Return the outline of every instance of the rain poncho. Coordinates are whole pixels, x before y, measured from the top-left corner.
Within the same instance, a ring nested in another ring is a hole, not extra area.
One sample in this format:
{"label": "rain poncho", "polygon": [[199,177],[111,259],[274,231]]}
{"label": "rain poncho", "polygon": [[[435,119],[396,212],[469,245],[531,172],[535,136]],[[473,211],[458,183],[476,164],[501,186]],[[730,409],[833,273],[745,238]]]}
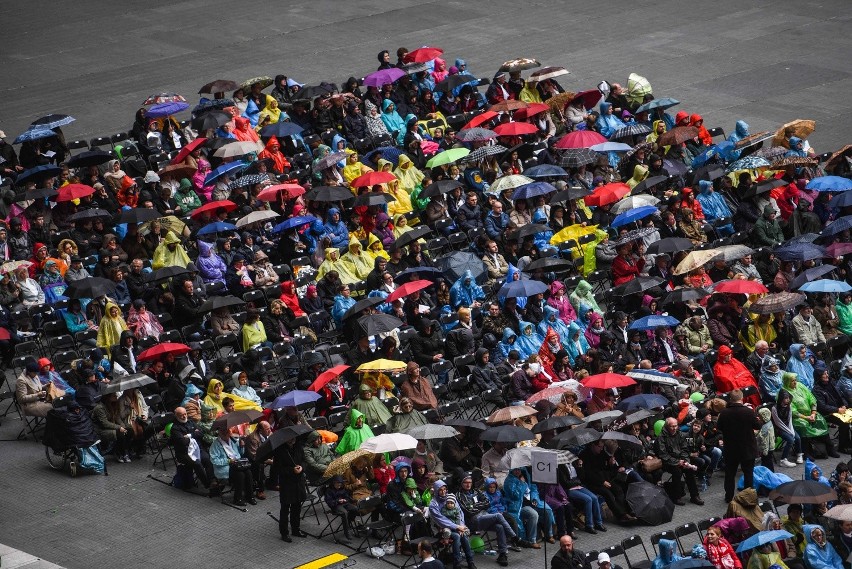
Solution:
{"label": "rain poncho", "polygon": [[842,294],[837,300],[835,304],[835,308],[837,312],[839,321],[839,328],[840,332],[848,336],[852,336],[852,304],[843,303]]}
{"label": "rain poncho", "polygon": [[[772,400],[776,399],[778,392],[782,387],[783,382],[782,379],[783,373],[780,368],[780,361],[768,355],[764,360],[761,369],[759,384],[761,392],[764,396],[769,396]],[[779,366],[774,373],[770,368],[774,365]]]}
{"label": "rain poncho", "polygon": [[[525,278],[523,274],[513,265],[509,264],[506,276],[503,284],[509,284],[517,280]],[[520,297],[516,297],[516,304],[518,309],[524,309],[527,304],[528,298],[519,296]],[[507,297],[503,295],[498,295],[498,300],[502,307]],[[519,279],[516,279],[516,274]]]}
{"label": "rain poncho", "polygon": [[758,387],[757,382],[742,362],[733,357],[726,363],[722,361],[726,356],[732,355],[732,349],[725,344],[718,349],[718,358],[713,367],[713,372],[717,393],[727,393],[735,389],[742,389],[749,386]]}
{"label": "rain poncho", "polygon": [[547,329],[552,328],[558,335],[562,344],[566,344],[570,339],[570,330],[569,326],[559,318],[557,309],[546,304],[543,309],[544,319],[538,324],[537,331],[542,337],[546,337]]}
{"label": "rain poncho", "polygon": [[180,405],[185,407],[188,402],[193,399],[195,395],[202,395],[203,391],[193,384],[188,384],[186,388],[185,394],[184,398]]}
{"label": "rain poncho", "polygon": [[344,296],[339,294],[334,297],[334,302],[331,313],[332,317],[339,326],[342,322],[342,319],[345,314],[356,302],[353,298]]}
{"label": "rain poncho", "polygon": [[[413,208],[409,192],[401,187],[398,180],[391,180],[386,185],[386,192],[396,200],[387,204],[387,212],[392,216],[413,212]],[[400,158],[401,160],[404,155],[401,155]]]}
{"label": "rain poncho", "polygon": [[399,184],[401,188],[410,194],[421,184],[424,177],[423,173],[418,169],[414,165],[410,158],[404,154],[399,155],[398,167],[392,172],[399,180]]}
{"label": "rain poncho", "polygon": [[[535,246],[540,250],[544,250],[553,248],[550,241],[554,234],[553,231],[548,229],[548,230],[539,232],[533,235],[533,239]],[[548,223],[547,215],[542,211],[536,211],[532,219],[533,223],[547,225]]]}
{"label": "rain poncho", "polygon": [[516,349],[517,334],[510,328],[506,327],[503,331],[502,337],[497,346],[503,360],[507,359],[510,351]]}
{"label": "rain poncho", "polygon": [[197,243],[199,255],[195,263],[205,284],[217,282],[225,282],[224,277],[227,270],[227,267],[224,261],[214,250],[214,245],[198,239]]}
{"label": "rain poncho", "polygon": [[[652,122],[651,132],[646,137],[645,142],[656,143],[657,139],[668,130],[665,120],[656,120]],[[671,146],[662,146],[663,154],[667,154]],[[661,123],[665,127],[662,133],[658,133],[658,128]],[[628,186],[630,183],[628,180]]]}
{"label": "rain poncho", "polygon": [[[839,569],[843,567],[843,561],[834,548],[827,540],[827,535],[824,529],[821,525],[811,524],[806,524],[803,528],[807,545],[805,546],[804,559],[806,566],[810,569]],[[813,533],[817,530],[821,530],[825,538],[822,545],[817,544],[813,537]]]}
{"label": "rain poncho", "polygon": [[798,375],[798,382],[806,386],[809,390],[813,389],[814,383],[813,376],[814,368],[807,356],[803,359],[799,356],[803,344],[792,344],[789,348],[789,358],[785,370]]}
{"label": "rain poncho", "polygon": [[477,284],[472,272],[468,270],[453,284],[450,290],[450,301],[453,309],[457,309],[460,307],[469,307],[477,300],[485,300],[485,295],[483,289]]}
{"label": "rain poncho", "polygon": [[103,316],[99,324],[98,333],[96,343],[98,347],[109,350],[112,346],[120,344],[119,343],[122,332],[129,329],[119,309],[119,314],[115,319],[110,316],[112,307],[118,309],[117,305],[111,302],[107,302]]}
{"label": "rain poncho", "polygon": [[799,146],[803,146],[803,142],[801,138],[795,136],[791,136],[788,141],[790,149],[785,154],[785,156],[803,157],[807,157],[807,152]]}
{"label": "rain poncho", "polygon": [[674,540],[662,539],[658,543],[659,555],[652,561],[651,569],[665,569],[674,562],[678,561],[684,558],[677,554],[677,545]]}
{"label": "rain poncho", "polygon": [[[706,219],[711,221],[723,218],[732,218],[733,215],[722,196],[713,190],[713,183],[704,179],[699,182],[699,191],[697,199],[701,206]],[[729,224],[719,228],[721,230],[733,234],[733,226]]]}
{"label": "rain poncho", "polygon": [[581,328],[576,322],[572,322],[569,326],[569,341],[563,343],[563,347],[568,353],[571,365],[574,366],[580,356],[586,353],[590,348],[588,343],[582,332]]}
{"label": "rain poncho", "polygon": [[[540,496],[537,485],[531,482],[530,475],[526,468],[521,468],[525,481],[514,474],[514,470],[509,472],[505,480],[502,491],[507,513],[512,516],[518,525],[519,531],[518,536],[526,535],[530,541],[536,541],[538,528],[524,528],[521,512],[525,499],[535,502],[537,511],[543,509],[550,519],[553,515],[552,510]],[[551,527],[546,520],[540,520],[542,526]]]}
{"label": "rain poncho", "polygon": [[[374,258],[367,254],[361,251],[361,244],[355,236],[350,236],[348,251],[341,257],[340,261],[343,266],[347,267],[348,273],[356,276],[358,281],[365,280],[373,268],[374,262]],[[344,277],[341,273],[341,281]]]}
{"label": "rain poncho", "polygon": [[[396,105],[389,99],[382,100],[382,106],[381,119],[388,131],[392,136],[395,131],[397,132],[396,141],[399,145],[403,144],[406,132],[406,127],[405,122],[401,116],[396,111]],[[388,109],[392,104],[394,109]]]}
{"label": "rain poncho", "polygon": [[[812,480],[817,481],[829,487],[831,487],[829,480],[824,476],[821,468],[814,462],[807,458],[806,457],[804,464],[804,471],[803,480]],[[816,470],[816,477],[812,476]]]}
{"label": "rain poncho", "polygon": [[343,284],[352,284],[361,280],[352,270],[350,264],[344,263],[340,257],[338,248],[330,247],[325,249],[325,258],[318,269],[316,280],[318,281],[324,277],[327,273],[333,270],[337,272]]}
{"label": "rain poncho", "polygon": [[268,159],[273,162],[272,169],[276,172],[283,172],[290,168],[290,164],[284,155],[280,150],[280,144],[276,137],[271,137],[265,146],[264,150],[258,154],[258,159]]}
{"label": "rain poncho", "polygon": [[[333,207],[328,210],[325,222],[323,225],[323,236],[328,236],[331,238],[333,247],[340,249],[347,247],[349,240],[349,233],[346,225],[342,220],[340,209]],[[332,219],[334,215],[338,216],[337,222]]]}
{"label": "rain poncho", "polygon": [[342,174],[347,184],[351,186],[352,181],[365,174],[374,171],[364,164],[358,159],[358,154],[348,148],[345,152],[347,152],[346,163],[342,170]]}
{"label": "rain poncho", "polygon": [[65,298],[64,295],[67,285],[60,271],[58,263],[53,259],[48,259],[44,265],[44,271],[39,278],[39,284],[44,292],[46,304],[53,304],[58,301]]}
{"label": "rain poncho", "polygon": [[[365,422],[364,414],[356,409],[350,409],[350,424],[345,430],[339,441],[335,450],[337,454],[342,455],[346,453],[360,448],[361,444],[368,439],[373,437],[374,435],[370,428]],[[361,427],[356,426],[359,418],[364,422]]]}
{"label": "rain poncho", "polygon": [[811,392],[805,385],[797,381],[795,388],[791,388],[791,381],[795,378],[795,374],[785,373],[783,376],[783,388],[792,395],[791,407],[793,416],[793,424],[796,431],[801,436],[807,438],[824,436],[828,431],[827,423],[821,415],[817,413],[815,422],[811,423],[805,419],[799,417],[799,415],[808,416],[816,409],[817,403],[815,398]]}
{"label": "rain poncho", "polygon": [[390,258],[389,254],[385,250],[381,240],[374,233],[370,233],[367,237],[368,244],[366,253],[375,261],[379,257],[386,259],[386,260]]}
{"label": "rain poncho", "polygon": [[609,111],[612,107],[612,103],[606,102],[602,102],[599,106],[600,115],[595,123],[601,134],[607,138],[611,137],[616,131],[626,126],[624,122],[614,114],[609,114]]}
{"label": "rain poncho", "polygon": [[631,178],[627,180],[626,184],[632,189],[647,178],[649,172],[648,167],[642,164],[636,164],[634,168],[633,174]]}
{"label": "rain poncho", "polygon": [[[235,410],[250,410],[263,411],[260,405],[237,395],[225,392],[223,382],[213,377],[208,384],[207,393],[203,400],[204,404],[214,408],[217,414],[225,412],[222,401],[226,396],[234,401]],[[217,385],[221,387],[218,395],[214,392]]]}
{"label": "rain poncho", "polygon": [[515,347],[521,355],[521,359],[525,359],[531,355],[538,353],[542,345],[543,339],[535,329],[535,327],[531,322],[519,321],[519,327],[521,332],[515,343]]}
{"label": "rain poncho", "polygon": [[559,314],[559,317],[567,326],[577,319],[577,314],[567,295],[563,294],[559,297],[556,295],[561,291],[565,292],[565,286],[561,281],[555,280],[550,284],[550,295],[547,301],[547,304],[557,309]]}
{"label": "rain poncho", "polygon": [[[151,269],[156,270],[164,267],[173,266],[178,266],[184,268],[191,260],[183,248],[178,237],[171,231],[168,232],[164,240],[155,250]],[[176,245],[173,251],[169,247],[170,244]]]}
{"label": "rain poncho", "polygon": [[234,383],[238,385],[231,391],[232,395],[235,395],[252,402],[258,405],[262,405],[262,401],[253,387],[247,384],[245,385],[239,385],[238,381],[239,375],[244,372],[235,372],[232,376]]}
{"label": "rain poncho", "polygon": [[574,291],[570,294],[569,299],[575,310],[579,310],[582,303],[593,309],[596,313],[603,314],[604,312],[599,306],[592,293],[592,285],[584,280],[580,280],[577,285]]}
{"label": "rain poncho", "polygon": [[[750,135],[748,122],[747,124],[744,120],[737,120],[735,127],[735,131],[728,136],[728,141],[733,142],[734,144]],[[742,150],[731,150],[729,154],[731,161],[735,161],[740,157]]]}
{"label": "rain poncho", "polygon": [[[352,408],[364,414],[366,424],[371,425],[382,425],[388,422],[392,415],[388,409],[381,400],[374,396],[367,400],[359,397],[352,402]],[[359,389],[360,394],[366,391],[372,391],[370,385],[362,384]]]}

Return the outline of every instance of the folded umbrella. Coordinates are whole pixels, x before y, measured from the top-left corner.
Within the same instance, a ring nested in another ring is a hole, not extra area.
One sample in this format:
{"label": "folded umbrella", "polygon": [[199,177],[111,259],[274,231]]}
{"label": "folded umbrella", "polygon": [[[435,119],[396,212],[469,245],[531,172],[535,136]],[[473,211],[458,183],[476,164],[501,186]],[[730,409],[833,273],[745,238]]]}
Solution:
{"label": "folded umbrella", "polygon": [[805,303],[806,299],[804,294],[788,292],[781,292],[767,295],[750,305],[749,312],[757,314],[772,314],[781,313]]}
{"label": "folded umbrella", "polygon": [[645,523],[655,526],[671,522],[675,506],[662,487],[644,481],[628,485],[626,499],[634,515]]}
{"label": "folded umbrella", "polygon": [[434,440],[450,438],[459,434],[457,430],[451,426],[446,425],[428,424],[416,426],[408,430],[406,434],[418,440]]}
{"label": "folded umbrella", "polygon": [[680,321],[673,317],[665,315],[650,315],[638,319],[632,322],[629,326],[629,330],[653,330],[660,327],[670,327],[679,325]]}
{"label": "folded umbrella", "polygon": [[74,299],[93,298],[113,294],[116,289],[116,283],[108,279],[97,277],[89,277],[91,278],[73,281],[64,292],[64,296]]}
{"label": "folded umbrella", "polygon": [[512,425],[503,425],[489,428],[480,435],[480,440],[494,443],[496,442],[508,444],[516,443],[528,440],[533,440],[537,437],[530,430]]}
{"label": "folded umbrella", "polygon": [[386,433],[381,435],[369,438],[360,445],[360,449],[368,451],[375,454],[386,453],[394,453],[398,454],[399,452],[414,449],[418,446],[418,440],[409,435],[401,433]]}
{"label": "folded umbrella", "polygon": [[611,226],[617,228],[640,220],[659,213],[659,209],[655,206],[651,205],[641,206],[622,212],[612,221]]}

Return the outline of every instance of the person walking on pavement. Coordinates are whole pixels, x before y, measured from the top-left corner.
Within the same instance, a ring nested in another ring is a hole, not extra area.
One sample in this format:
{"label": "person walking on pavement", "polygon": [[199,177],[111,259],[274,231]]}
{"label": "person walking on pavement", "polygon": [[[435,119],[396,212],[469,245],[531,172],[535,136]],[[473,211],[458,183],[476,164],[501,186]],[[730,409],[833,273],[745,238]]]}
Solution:
{"label": "person walking on pavement", "polygon": [[735,491],[735,481],[738,468],[743,469],[745,489],[752,487],[754,463],[758,455],[756,439],[754,432],[760,428],[761,422],[754,410],[743,404],[743,394],[741,390],[735,389],[729,393],[727,407],[721,411],[716,425],[722,434],[723,445],[723,456],[725,463],[725,478],[724,483],[725,501],[729,502],[733,499]]}

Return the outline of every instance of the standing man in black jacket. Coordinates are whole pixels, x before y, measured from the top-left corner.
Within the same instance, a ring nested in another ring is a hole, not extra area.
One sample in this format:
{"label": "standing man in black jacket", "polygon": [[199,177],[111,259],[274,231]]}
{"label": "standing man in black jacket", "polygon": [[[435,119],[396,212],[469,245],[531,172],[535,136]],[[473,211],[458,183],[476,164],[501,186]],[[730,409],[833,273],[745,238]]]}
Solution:
{"label": "standing man in black jacket", "polygon": [[721,411],[717,423],[718,429],[722,433],[723,447],[723,456],[725,463],[725,501],[730,502],[734,497],[736,473],[738,468],[742,468],[744,476],[744,487],[749,488],[753,486],[753,476],[754,462],[758,455],[757,445],[754,431],[760,428],[761,422],[754,410],[742,404],[743,394],[741,390],[736,389],[728,393],[728,406]]}

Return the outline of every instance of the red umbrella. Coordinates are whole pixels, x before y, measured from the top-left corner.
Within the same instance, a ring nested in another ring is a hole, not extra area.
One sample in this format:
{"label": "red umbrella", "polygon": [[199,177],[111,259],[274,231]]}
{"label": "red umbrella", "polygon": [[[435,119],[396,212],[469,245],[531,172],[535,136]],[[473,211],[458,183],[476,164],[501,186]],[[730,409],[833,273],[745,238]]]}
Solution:
{"label": "red umbrella", "polygon": [[55,201],[58,202],[64,202],[92,195],[96,190],[92,187],[87,185],[74,183],[76,184],[69,184],[60,188],[59,189]]}
{"label": "red umbrella", "polygon": [[499,125],[492,130],[500,136],[518,136],[532,134],[537,132],[537,127],[529,123],[521,122],[507,122]]}
{"label": "red umbrella", "polygon": [[576,94],[569,102],[569,104],[573,104],[579,100],[582,99],[584,107],[588,110],[594,107],[602,97],[602,94],[599,90],[595,89],[594,90],[582,91]]}
{"label": "red umbrella", "polygon": [[632,190],[624,183],[618,182],[614,182],[597,188],[593,191],[592,195],[585,197],[584,201],[586,205],[600,206],[613,203],[619,200],[628,194]]}
{"label": "red umbrella", "polygon": [[214,212],[221,208],[228,212],[235,210],[238,206],[233,202],[229,200],[220,200],[218,201],[208,202],[192,212],[191,217],[194,218],[199,218],[203,212]]}
{"label": "red umbrella", "polygon": [[497,117],[498,113],[491,111],[485,111],[472,119],[468,123],[463,126],[461,130],[477,127]]}
{"label": "red umbrella", "polygon": [[10,332],[5,328],[0,328],[0,340],[9,340],[10,338]]}
{"label": "red umbrella", "polygon": [[178,164],[184,161],[184,160],[192,151],[201,146],[208,140],[204,137],[199,137],[182,147],[178,154],[169,162],[173,165]]}
{"label": "red umbrella", "polygon": [[733,280],[723,281],[713,287],[713,292],[719,292],[739,294],[759,294],[769,292],[767,288],[760,282],[741,279],[735,279]]}
{"label": "red umbrella", "polygon": [[558,149],[583,148],[588,148],[594,145],[607,142],[607,139],[597,132],[585,130],[574,131],[564,136],[554,145]]}
{"label": "red umbrella", "polygon": [[591,388],[606,389],[624,387],[636,384],[635,380],[625,375],[613,373],[603,373],[590,376],[585,379],[581,382],[584,387]]}
{"label": "red umbrella", "polygon": [[333,379],[338,377],[351,366],[345,365],[337,365],[321,373],[308,388],[309,391],[319,392],[327,383]]}
{"label": "red umbrella", "polygon": [[292,183],[285,183],[283,184],[278,184],[265,188],[260,192],[258,193],[257,198],[264,201],[277,201],[279,195],[283,195],[285,200],[293,199],[305,193],[306,192],[305,188],[298,184]]}
{"label": "red umbrella", "polygon": [[516,111],[513,116],[515,120],[525,120],[528,118],[549,110],[549,106],[544,103],[531,103],[529,107]]}
{"label": "red umbrella", "polygon": [[371,187],[375,185],[387,183],[397,179],[395,175],[389,172],[379,171],[372,171],[355,178],[351,183],[352,188],[365,187]]}
{"label": "red umbrella", "polygon": [[389,295],[385,300],[385,302],[390,303],[396,300],[407,296],[413,293],[427,288],[433,284],[431,281],[423,279],[420,280],[410,281],[400,286]]}
{"label": "red umbrella", "polygon": [[440,47],[425,47],[419,48],[409,52],[403,56],[403,62],[408,63],[423,63],[431,61],[439,57],[444,52]]}
{"label": "red umbrella", "polygon": [[848,254],[852,253],[852,243],[837,242],[827,247],[826,252],[826,258],[835,258],[844,256]]}
{"label": "red umbrella", "polygon": [[180,343],[165,342],[165,343],[158,344],[140,353],[136,359],[139,361],[151,360],[156,359],[167,354],[182,355],[192,351],[187,345]]}

